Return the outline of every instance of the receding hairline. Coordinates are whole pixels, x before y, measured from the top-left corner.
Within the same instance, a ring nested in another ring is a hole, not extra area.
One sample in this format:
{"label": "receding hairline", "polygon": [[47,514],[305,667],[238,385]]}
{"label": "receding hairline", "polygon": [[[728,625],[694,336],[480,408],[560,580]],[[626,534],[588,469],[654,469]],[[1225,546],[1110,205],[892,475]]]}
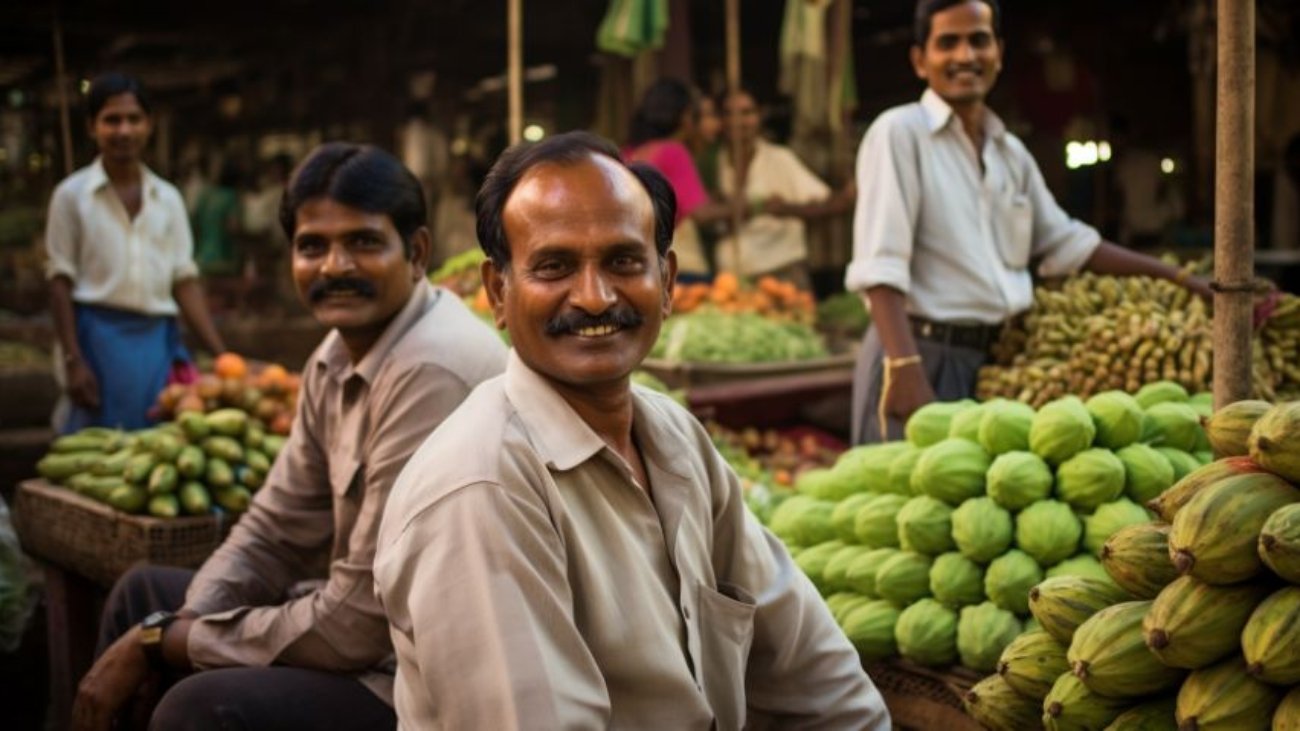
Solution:
{"label": "receding hairline", "polygon": [[633,172],[622,161],[595,150],[585,150],[580,157],[548,159],[536,162],[521,173],[502,203],[501,210],[503,216],[518,192],[529,183],[539,174],[551,170],[574,169],[588,164],[602,170],[604,178],[612,183],[615,179],[609,172],[617,169],[627,188],[613,185],[608,187],[618,190],[631,189],[639,200],[644,202],[650,211],[652,220],[654,216],[654,203],[649,192]]}

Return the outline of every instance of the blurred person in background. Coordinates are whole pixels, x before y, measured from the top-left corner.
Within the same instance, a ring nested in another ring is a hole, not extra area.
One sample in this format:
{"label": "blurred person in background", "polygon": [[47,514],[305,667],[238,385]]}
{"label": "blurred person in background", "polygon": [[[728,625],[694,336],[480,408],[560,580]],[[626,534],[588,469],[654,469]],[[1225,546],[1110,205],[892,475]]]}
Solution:
{"label": "blurred person in background", "polygon": [[709,278],[714,267],[712,251],[705,248],[699,229],[726,222],[732,217],[734,204],[713,200],[701,179],[689,142],[702,142],[695,124],[698,111],[696,95],[688,85],[676,79],[666,78],[657,81],[648,88],[633,115],[625,155],[628,162],[643,162],[655,168],[670,182],[678,202],[674,240],[679,262],[678,281],[697,281]]}
{"label": "blurred person in background", "polygon": [[[852,209],[856,189],[851,182],[839,191],[833,191],[787,147],[765,140],[761,133],[760,109],[752,93],[742,88],[725,93],[718,104],[723,111],[724,133],[728,138],[719,155],[719,185],[724,194],[732,195],[737,177],[745,183],[738,197],[747,203],[747,217],[737,236],[729,236],[719,243],[718,268],[749,277],[768,275],[791,283],[805,291],[812,291],[805,221],[846,214]],[[732,162],[732,150],[738,150],[738,165]]]}
{"label": "blurred person in background", "polygon": [[89,132],[100,152],[93,163],[59,183],[51,199],[45,236],[52,317],[57,340],[55,374],[65,393],[54,415],[55,428],[68,433],[94,424],[137,429],[148,425],[147,411],[176,369],[185,369],[191,358],[182,343],[176,316],[181,314],[199,342],[215,356],[226,349],[209,316],[193,256],[193,244],[184,202],[176,188],[143,165],[142,156],[152,129],[149,98],[138,80],[118,73],[107,73],[93,80],[87,94]]}
{"label": "blurred person in background", "polygon": [[243,176],[237,161],[227,158],[222,164],[216,181],[202,190],[196,199],[193,217],[193,224],[196,240],[196,260],[203,274],[229,275],[238,272],[240,258],[235,239],[241,232],[241,204],[239,194]]}

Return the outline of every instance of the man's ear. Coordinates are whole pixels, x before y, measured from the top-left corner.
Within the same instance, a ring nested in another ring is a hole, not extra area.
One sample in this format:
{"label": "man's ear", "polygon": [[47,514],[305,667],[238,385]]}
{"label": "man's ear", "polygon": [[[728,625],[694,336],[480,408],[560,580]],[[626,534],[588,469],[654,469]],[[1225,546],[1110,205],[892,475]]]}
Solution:
{"label": "man's ear", "polygon": [[667,318],[672,313],[673,303],[673,297],[676,281],[676,275],[678,267],[676,253],[670,249],[665,257],[661,258],[661,274],[664,291],[664,300],[662,308],[663,317]]}
{"label": "man's ear", "polygon": [[431,233],[427,227],[421,226],[411,236],[408,244],[409,250],[409,260],[412,265],[412,271],[413,281],[417,281],[424,277],[427,273],[431,255],[432,246]]}
{"label": "man's ear", "polygon": [[506,330],[506,321],[504,307],[504,300],[506,284],[506,272],[498,269],[490,257],[481,262],[480,269],[481,278],[484,285],[488,300],[491,306],[495,323],[498,329]]}
{"label": "man's ear", "polygon": [[924,80],[928,80],[928,75],[924,63],[924,50],[920,45],[913,44],[910,48],[910,59],[915,73],[918,78]]}

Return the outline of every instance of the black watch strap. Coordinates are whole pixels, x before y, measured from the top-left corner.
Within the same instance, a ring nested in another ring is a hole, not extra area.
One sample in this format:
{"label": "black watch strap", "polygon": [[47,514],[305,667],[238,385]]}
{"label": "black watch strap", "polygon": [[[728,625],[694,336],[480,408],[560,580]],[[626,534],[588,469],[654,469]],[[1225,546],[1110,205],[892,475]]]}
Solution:
{"label": "black watch strap", "polygon": [[166,667],[162,652],[162,643],[163,635],[167,627],[179,617],[176,613],[168,611],[156,611],[145,618],[140,624],[141,634],[141,648],[152,666],[157,669],[162,669]]}

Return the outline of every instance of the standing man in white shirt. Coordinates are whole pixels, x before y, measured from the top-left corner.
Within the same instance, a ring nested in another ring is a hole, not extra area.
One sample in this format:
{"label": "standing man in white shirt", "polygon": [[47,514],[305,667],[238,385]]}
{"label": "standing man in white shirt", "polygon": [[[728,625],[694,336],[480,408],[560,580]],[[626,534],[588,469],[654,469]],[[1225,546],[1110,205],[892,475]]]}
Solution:
{"label": "standing man in white shirt", "polygon": [[147,411],[165,385],[173,368],[189,360],[175,320],[179,310],[201,343],[215,356],[226,349],[209,317],[192,254],[193,244],[185,204],[176,188],[153,173],[141,161],[151,130],[149,99],[137,79],[112,72],[95,79],[88,91],[89,130],[100,152],[95,161],[61,182],[52,196],[45,235],[52,316],[62,362],[55,364],[66,394],[55,418],[57,429],[70,432],[93,424],[137,429],[148,425]]}
{"label": "standing man in white shirt", "polygon": [[858,198],[854,224],[854,258],[846,272],[846,290],[864,293],[874,322],[864,339],[854,383],[853,441],[859,443],[901,438],[906,418],[924,403],[974,396],[977,373],[1005,321],[1032,305],[1031,260],[1040,276],[1060,276],[1084,269],[1104,274],[1153,276],[1178,282],[1209,298],[1209,285],[1178,268],[1103,241],[1097,230],[1068,216],[1056,203],[1025,146],[984,103],[1003,65],[998,0],[918,0],[911,60],[916,74],[929,85],[919,102],[887,110],[874,121],[860,146],[857,163]]}

